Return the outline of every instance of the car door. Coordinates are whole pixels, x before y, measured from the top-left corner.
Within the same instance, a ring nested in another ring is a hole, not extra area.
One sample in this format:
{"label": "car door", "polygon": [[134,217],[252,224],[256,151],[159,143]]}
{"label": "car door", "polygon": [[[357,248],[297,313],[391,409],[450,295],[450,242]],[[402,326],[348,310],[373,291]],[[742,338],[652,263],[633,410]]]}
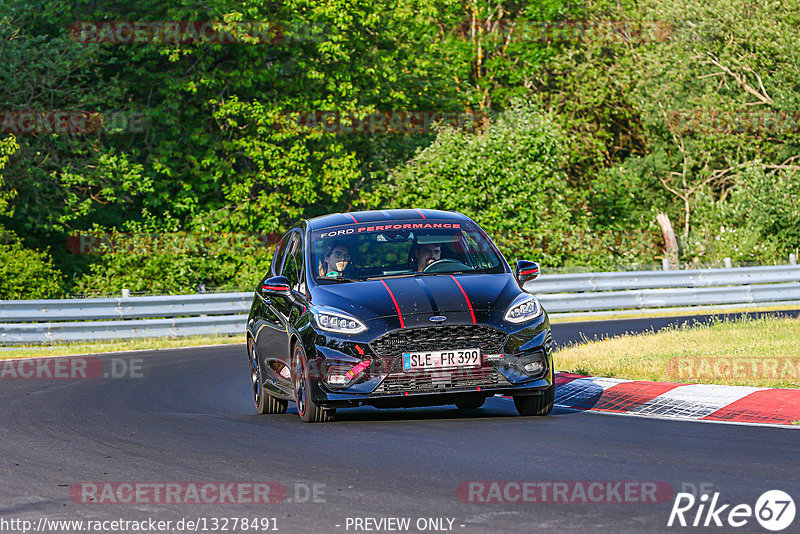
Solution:
{"label": "car door", "polygon": [[306,299],[304,267],[303,236],[299,230],[295,230],[290,237],[280,275],[287,278],[292,291],[292,298],[284,297],[276,297],[272,299],[274,308],[287,322],[290,328],[286,333],[285,344],[286,361],[289,362],[290,341],[291,327],[295,327],[303,309]]}
{"label": "car door", "polygon": [[[257,310],[255,316],[256,321],[254,325],[256,349],[264,364],[265,388],[274,392],[278,392],[290,396],[292,390],[288,370],[281,373],[282,367],[288,365],[287,344],[289,328],[288,318],[281,311],[283,303],[274,301],[281,300],[265,295],[261,290],[261,282],[256,290]],[[293,232],[289,232],[279,241],[269,272],[264,278],[269,278],[282,274]]]}

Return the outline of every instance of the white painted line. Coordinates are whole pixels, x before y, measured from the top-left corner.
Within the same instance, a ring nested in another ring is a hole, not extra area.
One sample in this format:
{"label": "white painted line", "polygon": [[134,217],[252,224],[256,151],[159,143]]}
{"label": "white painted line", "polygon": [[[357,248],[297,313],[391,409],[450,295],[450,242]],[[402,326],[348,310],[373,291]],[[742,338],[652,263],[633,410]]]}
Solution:
{"label": "white painted line", "polygon": [[635,417],[687,423],[717,424],[747,426],[751,426],[777,428],[800,430],[800,425],[789,425],[769,423],[760,423],[736,421],[713,420],[690,418],[685,418],[677,416],[669,416],[649,414],[642,414],[631,412],[615,412],[592,410],[583,410],[560,404],[555,404],[554,407],[571,410],[576,412],[604,416],[616,416]]}
{"label": "white painted line", "polygon": [[698,384],[677,387],[628,412],[640,415],[655,415],[696,419],[702,418],[754,392],[769,389],[762,387],[734,386]]}
{"label": "white painted line", "polygon": [[601,377],[588,377],[573,380],[556,388],[557,396],[557,401],[565,406],[569,406],[569,401],[574,399],[575,403],[579,403],[585,399],[601,395],[603,391],[621,383],[631,382],[629,380]]}

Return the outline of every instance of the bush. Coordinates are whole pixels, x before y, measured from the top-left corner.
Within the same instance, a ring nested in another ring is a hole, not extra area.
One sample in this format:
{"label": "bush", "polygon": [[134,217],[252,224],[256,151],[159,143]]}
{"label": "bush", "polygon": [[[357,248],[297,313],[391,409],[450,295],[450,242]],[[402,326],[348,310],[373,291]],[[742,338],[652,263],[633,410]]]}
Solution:
{"label": "bush", "polygon": [[[25,248],[17,235],[7,231],[0,224],[0,300],[36,299],[57,296],[63,292],[63,274],[53,266],[51,258],[47,252]],[[18,148],[15,137],[11,136],[0,139],[0,172],[11,156]],[[7,215],[8,205],[7,200],[14,197],[14,191],[5,190],[3,177],[0,173],[0,216]]]}
{"label": "bush", "polygon": [[209,288],[236,290],[251,290],[269,269],[273,248],[257,248],[243,248],[220,254],[206,252],[196,249],[189,249],[171,253],[132,253],[125,251],[110,252],[98,257],[97,262],[92,264],[88,273],[79,278],[75,285],[77,293],[113,293],[125,288],[135,291],[146,291],[182,294],[193,293],[199,284]]}
{"label": "bush", "polygon": [[10,300],[52,298],[60,296],[64,292],[63,276],[54,266],[48,253],[23,247],[19,239],[14,234],[7,234],[0,243],[0,300]]}
{"label": "bush", "polygon": [[757,160],[753,165],[744,169],[732,179],[733,185],[725,200],[715,201],[711,195],[701,197],[703,203],[699,211],[702,215],[685,248],[687,257],[706,263],[718,262],[727,256],[736,262],[763,263],[785,263],[789,253],[795,252],[800,243],[800,175],[797,171],[789,172],[766,171]]}
{"label": "bush", "polygon": [[370,200],[385,207],[416,207],[459,211],[476,220],[497,242],[504,251],[512,257],[539,253],[538,259],[550,263],[561,262],[560,254],[549,246],[551,235],[565,233],[569,228],[569,215],[565,177],[561,169],[564,162],[563,136],[549,118],[535,105],[517,101],[480,134],[446,129],[440,132],[432,144],[417,153],[413,159],[395,170],[388,182],[379,186]]}
{"label": "bush", "polygon": [[75,281],[76,292],[85,293],[103,293],[118,292],[124,288],[134,291],[150,291],[162,293],[192,293],[198,285],[222,289],[252,289],[269,268],[275,245],[261,236],[212,232],[203,229],[186,231],[181,230],[176,220],[167,216],[158,220],[145,212],[143,222],[128,222],[122,232],[96,227],[90,234],[96,236],[91,253],[95,256],[87,272]]}

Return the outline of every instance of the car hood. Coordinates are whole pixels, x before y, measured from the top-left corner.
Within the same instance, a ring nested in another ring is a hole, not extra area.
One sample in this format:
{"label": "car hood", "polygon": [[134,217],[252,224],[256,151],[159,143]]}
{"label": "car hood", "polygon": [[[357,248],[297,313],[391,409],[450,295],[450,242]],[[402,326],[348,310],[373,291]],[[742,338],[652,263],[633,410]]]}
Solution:
{"label": "car hood", "polygon": [[405,327],[422,326],[431,326],[430,317],[445,316],[445,323],[465,323],[480,322],[492,314],[503,313],[521,291],[515,279],[510,273],[497,274],[425,276],[321,285],[313,289],[312,296],[312,305],[333,307],[351,314],[363,321],[368,321],[396,316],[399,328],[401,316]]}

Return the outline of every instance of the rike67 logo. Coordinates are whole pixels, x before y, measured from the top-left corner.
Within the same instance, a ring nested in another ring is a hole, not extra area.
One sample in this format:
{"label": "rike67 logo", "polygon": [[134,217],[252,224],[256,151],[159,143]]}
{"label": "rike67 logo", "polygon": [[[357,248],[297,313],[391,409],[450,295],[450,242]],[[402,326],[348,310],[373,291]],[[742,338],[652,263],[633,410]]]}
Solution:
{"label": "rike67 logo", "polygon": [[698,497],[691,493],[677,493],[668,521],[667,526],[696,527],[722,526],[737,528],[750,524],[753,518],[764,528],[771,531],[782,531],[793,523],[796,512],[795,503],[791,496],[780,490],[771,490],[762,494],[756,501],[754,506],[744,503],[735,505],[719,503],[720,492],[716,492],[711,495],[704,493]]}

